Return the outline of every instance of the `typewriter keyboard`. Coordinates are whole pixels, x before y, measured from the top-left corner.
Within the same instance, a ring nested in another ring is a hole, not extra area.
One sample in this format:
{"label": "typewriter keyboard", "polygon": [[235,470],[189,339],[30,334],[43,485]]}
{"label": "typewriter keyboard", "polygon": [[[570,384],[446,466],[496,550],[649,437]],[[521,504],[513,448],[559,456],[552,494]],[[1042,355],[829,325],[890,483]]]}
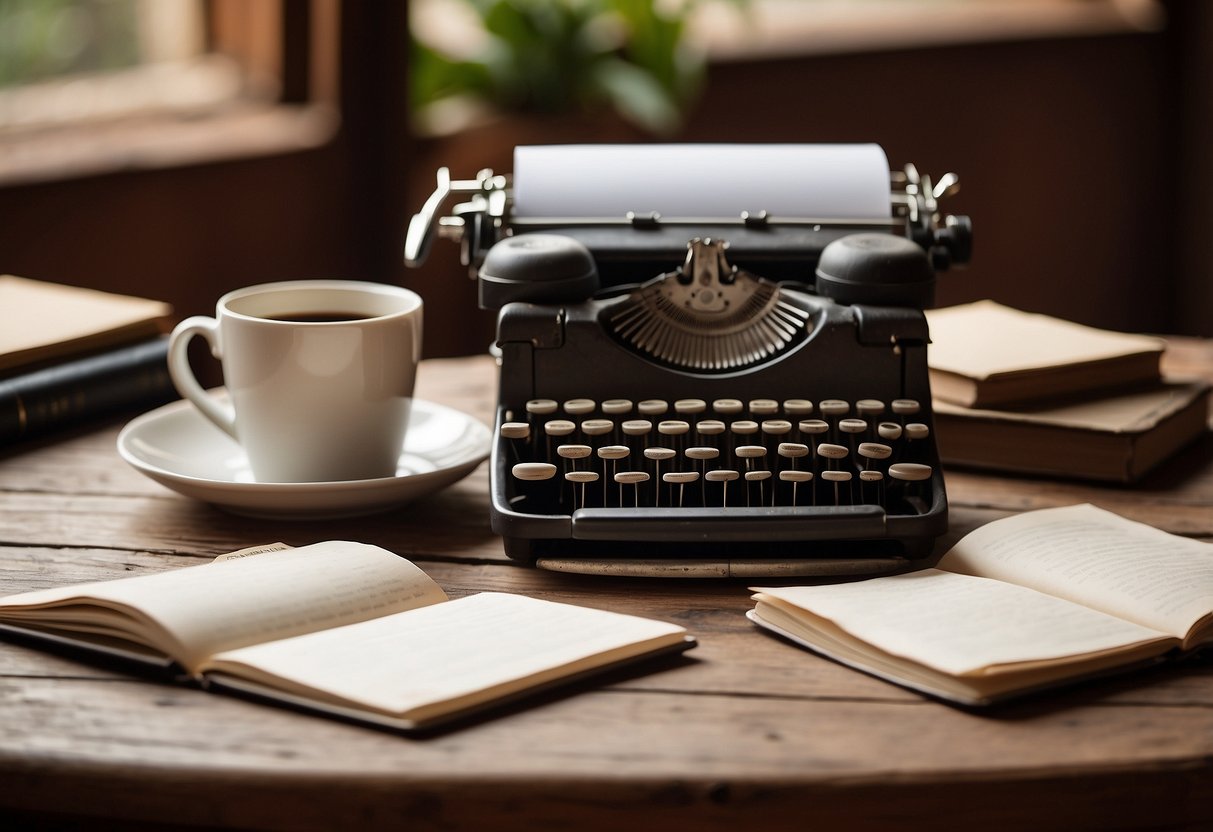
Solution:
{"label": "typewriter keyboard", "polygon": [[928,503],[936,454],[920,403],[914,400],[748,400],[567,400],[534,399],[526,403],[524,411],[507,411],[500,426],[500,448],[508,457],[512,493],[529,514],[569,514],[584,509],[637,508],[746,508],[878,506],[890,514],[921,514]]}

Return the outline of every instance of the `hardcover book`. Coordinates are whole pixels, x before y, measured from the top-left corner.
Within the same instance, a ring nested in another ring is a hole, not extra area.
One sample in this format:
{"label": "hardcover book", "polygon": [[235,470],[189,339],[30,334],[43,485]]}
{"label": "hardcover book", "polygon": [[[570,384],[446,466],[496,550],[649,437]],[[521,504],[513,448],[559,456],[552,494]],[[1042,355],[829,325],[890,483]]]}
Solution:
{"label": "hardcover book", "polygon": [[967,408],[939,400],[934,401],[935,436],[943,463],[1018,473],[1132,483],[1208,431],[1210,385],[1203,381],[1173,381],[1109,394],[1100,398],[1010,406],[1003,409]]}

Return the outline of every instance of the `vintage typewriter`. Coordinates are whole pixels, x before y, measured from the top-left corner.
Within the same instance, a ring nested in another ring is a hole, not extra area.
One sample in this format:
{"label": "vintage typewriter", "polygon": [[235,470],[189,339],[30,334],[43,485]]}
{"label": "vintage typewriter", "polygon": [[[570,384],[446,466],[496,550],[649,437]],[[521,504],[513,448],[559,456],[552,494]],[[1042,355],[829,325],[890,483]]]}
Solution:
{"label": "vintage typewriter", "polygon": [[932,302],[937,271],[969,260],[972,230],[967,217],[941,216],[936,203],[959,187],[952,173],[933,183],[910,166],[891,174],[883,151],[876,145],[754,145],[576,145],[516,148],[512,177],[484,170],[474,180],[454,181],[440,168],[437,188],[407,229],[405,261],[419,265],[436,235],[456,239],[478,287],[481,306],[498,312],[500,384],[491,472],[491,520],[511,557],[563,572],[668,576],[857,575],[901,570],[922,562],[947,526],[947,501],[932,430],[924,307]]}

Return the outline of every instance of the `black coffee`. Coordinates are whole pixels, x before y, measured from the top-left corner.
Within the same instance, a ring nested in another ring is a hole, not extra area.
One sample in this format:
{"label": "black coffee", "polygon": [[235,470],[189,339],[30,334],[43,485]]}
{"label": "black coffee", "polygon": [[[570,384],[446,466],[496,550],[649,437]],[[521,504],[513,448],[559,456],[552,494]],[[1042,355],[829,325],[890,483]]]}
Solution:
{"label": "black coffee", "polygon": [[368,319],[375,316],[361,313],[333,311],[315,311],[313,312],[305,312],[266,316],[270,320],[299,323],[317,323],[348,322]]}

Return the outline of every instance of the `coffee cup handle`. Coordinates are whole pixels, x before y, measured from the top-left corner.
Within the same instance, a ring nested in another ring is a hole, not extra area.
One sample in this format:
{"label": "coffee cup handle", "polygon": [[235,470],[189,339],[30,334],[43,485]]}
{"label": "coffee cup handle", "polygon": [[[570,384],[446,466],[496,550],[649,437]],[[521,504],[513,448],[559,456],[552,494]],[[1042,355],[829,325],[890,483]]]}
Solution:
{"label": "coffee cup handle", "polygon": [[217,359],[221,357],[218,324],[215,319],[204,316],[194,316],[181,321],[174,329],[170,337],[168,352],[168,367],[170,376],[178,392],[195,406],[208,419],[239,442],[236,430],[234,410],[221,404],[204,390],[197,380],[189,364],[187,350],[188,345],[193,336],[200,335],[208,342],[212,355]]}

